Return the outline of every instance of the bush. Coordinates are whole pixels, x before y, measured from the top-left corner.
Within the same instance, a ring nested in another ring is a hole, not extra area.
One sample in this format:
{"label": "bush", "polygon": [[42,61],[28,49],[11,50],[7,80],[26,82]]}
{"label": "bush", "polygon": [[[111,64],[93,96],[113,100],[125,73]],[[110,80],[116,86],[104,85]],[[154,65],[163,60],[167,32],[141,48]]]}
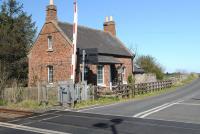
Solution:
{"label": "bush", "polygon": [[158,63],[154,57],[147,55],[149,56],[140,56],[140,57],[136,59],[136,64],[142,68],[143,70],[144,68],[145,73],[151,73],[156,74],[156,76],[158,80],[162,80],[164,77],[164,73],[163,69],[159,63]]}
{"label": "bush", "polygon": [[133,75],[129,75],[128,78],[128,84],[134,84],[135,82],[134,77],[133,79]]}
{"label": "bush", "polygon": [[0,100],[0,106],[5,106],[7,103],[5,100]]}

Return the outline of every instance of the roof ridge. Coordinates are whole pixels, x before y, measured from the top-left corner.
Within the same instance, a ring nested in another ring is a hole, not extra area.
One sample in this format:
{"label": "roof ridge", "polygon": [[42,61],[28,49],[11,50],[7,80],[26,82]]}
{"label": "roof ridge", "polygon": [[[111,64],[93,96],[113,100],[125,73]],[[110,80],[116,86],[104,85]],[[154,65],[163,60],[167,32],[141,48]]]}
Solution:
{"label": "roof ridge", "polygon": [[[79,27],[91,30],[96,31],[97,31],[104,33],[108,33],[103,31],[103,30],[92,28],[88,26],[82,25],[78,25],[78,27]],[[74,25],[72,23],[66,22],[58,21],[58,23],[69,24],[70,25]]]}

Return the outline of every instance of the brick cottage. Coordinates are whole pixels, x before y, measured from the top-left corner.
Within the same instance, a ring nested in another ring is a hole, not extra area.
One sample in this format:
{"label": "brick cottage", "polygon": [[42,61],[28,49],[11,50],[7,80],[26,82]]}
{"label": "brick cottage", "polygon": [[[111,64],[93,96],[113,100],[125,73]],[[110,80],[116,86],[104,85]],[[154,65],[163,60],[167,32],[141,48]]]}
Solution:
{"label": "brick cottage", "polygon": [[[46,12],[46,21],[41,30],[28,56],[29,60],[29,86],[36,86],[38,81],[44,81],[50,84],[53,84],[59,81],[66,81],[70,80],[71,76],[71,66],[72,48],[73,25],[68,23],[59,22],[57,18],[57,10],[56,6],[51,2],[47,7]],[[116,32],[115,23],[112,17],[107,17],[104,26],[104,30],[98,30],[82,26],[78,26],[78,36],[77,47],[79,50],[86,49],[93,49],[97,50],[97,59],[96,63],[92,64],[90,63],[86,64],[85,77],[88,83],[104,87],[110,87],[114,85],[114,83],[120,80],[125,84],[127,83],[128,76],[133,74],[133,60],[134,56],[116,36]],[[77,54],[78,59],[77,63],[76,72],[76,81],[77,83],[81,81],[81,55]],[[122,72],[119,75],[119,70]]]}

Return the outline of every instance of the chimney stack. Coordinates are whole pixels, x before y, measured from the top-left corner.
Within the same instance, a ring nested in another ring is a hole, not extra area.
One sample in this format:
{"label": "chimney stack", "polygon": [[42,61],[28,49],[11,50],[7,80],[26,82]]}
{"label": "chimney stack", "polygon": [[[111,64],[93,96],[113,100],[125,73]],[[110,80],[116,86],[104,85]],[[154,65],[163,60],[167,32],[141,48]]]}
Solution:
{"label": "chimney stack", "polygon": [[50,4],[47,6],[46,13],[46,22],[53,21],[57,22],[57,8],[54,4],[54,1],[52,0],[50,0]]}
{"label": "chimney stack", "polygon": [[104,25],[104,31],[107,32],[108,32],[114,36],[116,36],[116,30],[115,23],[112,16],[108,17],[109,16],[106,17],[103,27]]}

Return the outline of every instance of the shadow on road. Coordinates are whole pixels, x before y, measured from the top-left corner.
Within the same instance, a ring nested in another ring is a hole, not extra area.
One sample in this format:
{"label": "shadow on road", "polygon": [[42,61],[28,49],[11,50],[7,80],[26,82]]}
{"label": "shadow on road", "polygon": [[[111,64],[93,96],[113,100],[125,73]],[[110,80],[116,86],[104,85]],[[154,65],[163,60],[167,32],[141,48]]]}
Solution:
{"label": "shadow on road", "polygon": [[118,134],[116,127],[118,125],[122,123],[124,121],[121,119],[112,119],[112,121],[111,119],[109,123],[98,123],[93,125],[94,127],[102,129],[109,129],[110,128],[111,129],[113,134]]}

